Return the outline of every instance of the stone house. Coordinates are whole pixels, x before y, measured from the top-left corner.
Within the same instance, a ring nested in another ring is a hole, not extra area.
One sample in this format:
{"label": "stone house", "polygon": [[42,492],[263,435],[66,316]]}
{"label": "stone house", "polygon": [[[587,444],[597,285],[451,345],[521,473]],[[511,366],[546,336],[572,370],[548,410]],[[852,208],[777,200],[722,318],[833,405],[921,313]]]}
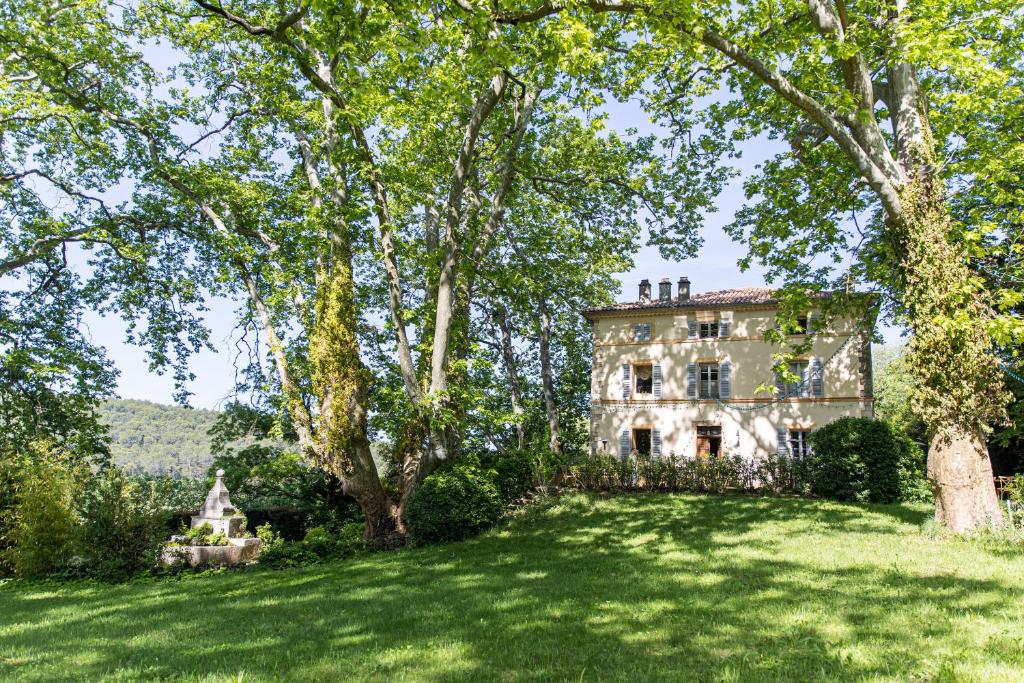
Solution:
{"label": "stone house", "polygon": [[[587,310],[584,315],[591,323],[593,334],[590,443],[591,452],[623,456],[635,452],[656,456],[713,457],[725,454],[757,458],[772,452],[800,455],[807,451],[806,436],[813,429],[842,416],[873,416],[870,338],[853,319],[833,320],[828,327],[820,326],[815,309],[798,319],[803,333],[812,336],[811,351],[790,366],[802,382],[788,385],[772,370],[773,356],[781,347],[764,341],[764,332],[774,327],[779,303],[770,288],[743,288],[690,295],[690,282],[683,277],[674,296],[670,279],[661,280],[657,297],[652,297],[650,281],[641,281],[638,301]],[[775,386],[775,394],[757,390],[762,385]]]}

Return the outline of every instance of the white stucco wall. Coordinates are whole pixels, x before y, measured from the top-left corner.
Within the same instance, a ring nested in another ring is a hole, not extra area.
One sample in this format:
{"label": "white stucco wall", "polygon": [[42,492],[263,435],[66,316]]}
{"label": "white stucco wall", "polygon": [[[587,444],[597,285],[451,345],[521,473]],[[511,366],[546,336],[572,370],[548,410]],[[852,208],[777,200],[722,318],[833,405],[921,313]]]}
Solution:
{"label": "white stucco wall", "polygon": [[[773,385],[772,356],[781,349],[763,341],[762,332],[774,326],[774,311],[762,309],[715,311],[723,318],[732,318],[729,338],[693,339],[687,336],[688,320],[696,312],[641,312],[593,319],[594,341],[591,418],[591,448],[617,454],[620,432],[635,428],[655,427],[661,432],[663,454],[694,455],[696,451],[696,428],[700,425],[721,425],[724,452],[754,457],[776,450],[778,428],[815,428],[844,415],[871,416],[873,412],[869,372],[871,349],[848,321],[840,321],[813,337],[812,351],[805,357],[815,357],[826,363],[823,374],[824,392],[823,398],[792,398],[753,410],[748,409],[774,400],[774,396],[756,391],[760,384]],[[687,365],[691,362],[724,361],[731,361],[732,396],[725,401],[686,399]],[[622,364],[640,362],[660,363],[664,377],[661,400],[624,400],[622,390]],[[631,325],[636,322],[653,322],[651,342],[638,342],[630,339]]]}

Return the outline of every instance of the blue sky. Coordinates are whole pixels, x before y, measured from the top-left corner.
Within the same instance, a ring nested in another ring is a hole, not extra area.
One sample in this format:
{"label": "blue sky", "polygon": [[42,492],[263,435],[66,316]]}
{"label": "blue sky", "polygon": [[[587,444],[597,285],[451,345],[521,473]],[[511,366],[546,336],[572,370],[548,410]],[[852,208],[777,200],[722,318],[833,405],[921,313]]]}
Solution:
{"label": "blue sky", "polygon": [[[635,268],[618,276],[622,284],[619,301],[636,300],[638,282],[645,277],[655,283],[663,277],[670,277],[674,284],[682,274],[690,278],[693,293],[737,287],[764,285],[763,270],[755,265],[742,274],[736,262],[746,253],[744,245],[733,242],[723,230],[743,203],[742,183],[745,176],[776,151],[778,142],[757,140],[745,146],[743,156],[736,164],[741,174],[729,184],[718,198],[715,212],[705,217],[704,242],[697,257],[680,262],[668,262],[660,256],[655,248],[643,248],[635,257]],[[240,336],[234,329],[236,304],[228,300],[217,299],[210,302],[210,310],[205,316],[215,351],[203,351],[192,358],[190,368],[197,378],[187,386],[192,393],[191,405],[204,408],[218,408],[231,398],[234,381],[235,344]],[[149,371],[144,350],[124,343],[125,327],[121,321],[92,314],[85,321],[93,340],[105,347],[119,371],[118,394],[123,398],[143,399],[161,403],[171,403],[173,390],[173,379]],[[656,129],[637,102],[608,104],[609,128],[622,131],[633,127],[644,133]],[[881,332],[888,343],[899,340],[899,330],[884,327]]]}

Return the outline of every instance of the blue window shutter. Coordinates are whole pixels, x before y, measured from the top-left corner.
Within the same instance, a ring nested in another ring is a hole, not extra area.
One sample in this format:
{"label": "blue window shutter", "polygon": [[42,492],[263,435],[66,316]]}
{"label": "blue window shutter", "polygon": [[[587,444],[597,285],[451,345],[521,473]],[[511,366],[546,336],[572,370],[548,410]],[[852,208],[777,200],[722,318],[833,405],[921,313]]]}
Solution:
{"label": "blue window shutter", "polygon": [[811,377],[811,394],[813,397],[820,398],[824,397],[824,387],[823,376],[824,368],[820,358],[812,358],[809,365]]}
{"label": "blue window shutter", "polygon": [[817,333],[819,326],[819,322],[820,316],[816,313],[811,313],[809,317],[808,324],[808,333]]}
{"label": "blue window shutter", "polygon": [[622,396],[623,400],[628,400],[631,396],[631,368],[630,364],[622,364]]}
{"label": "blue window shutter", "polygon": [[727,360],[719,364],[719,394],[721,399],[731,399],[731,362]]}
{"label": "blue window shutter", "polygon": [[686,394],[688,399],[697,399],[697,362],[689,362],[687,368],[687,381]]}
{"label": "blue window shutter", "polygon": [[783,379],[781,372],[775,372],[775,386],[777,391],[776,398],[787,398],[787,386]]}
{"label": "blue window shutter", "polygon": [[653,428],[652,431],[652,452],[651,450],[652,457],[659,458],[662,454],[662,439],[660,429]]}
{"label": "blue window shutter", "polygon": [[661,364],[654,364],[652,367],[652,392],[654,400],[661,400],[662,396],[663,376]]}
{"label": "blue window shutter", "polygon": [[621,457],[628,457],[631,451],[631,435],[629,430],[625,430],[621,432],[620,439],[619,453]]}
{"label": "blue window shutter", "polygon": [[696,337],[698,332],[697,328],[698,324],[695,318],[688,321],[688,337],[692,338]]}
{"label": "blue window shutter", "polygon": [[719,322],[719,326],[718,329],[719,333],[719,337],[728,337],[730,333],[730,321],[724,320]]}
{"label": "blue window shutter", "polygon": [[777,454],[781,456],[789,455],[789,451],[788,430],[784,427],[779,427],[777,430]]}

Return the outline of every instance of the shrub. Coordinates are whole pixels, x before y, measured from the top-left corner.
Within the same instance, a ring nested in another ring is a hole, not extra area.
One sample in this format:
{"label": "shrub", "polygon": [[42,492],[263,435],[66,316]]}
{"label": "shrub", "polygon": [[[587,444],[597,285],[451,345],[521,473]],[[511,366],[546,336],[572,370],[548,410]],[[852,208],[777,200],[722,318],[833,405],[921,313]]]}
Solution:
{"label": "shrub", "polygon": [[811,434],[812,455],[807,456],[807,471],[811,492],[818,496],[843,501],[890,503],[917,498],[921,495],[923,484],[923,455],[921,449],[907,437],[894,431],[887,423],[866,418],[842,417],[820,428]]}
{"label": "shrub", "polygon": [[479,472],[464,466],[457,467],[433,474],[424,481],[412,496],[406,513],[412,538],[419,543],[439,542],[465,539],[491,526],[499,519],[502,507],[501,498],[495,485]]}
{"label": "shrub", "polygon": [[497,489],[503,503],[508,503],[521,498],[535,486],[540,460],[537,455],[526,450],[508,450],[510,451],[486,453],[480,457],[480,464],[482,469],[489,470],[492,481]]}
{"label": "shrub", "polygon": [[336,532],[321,526],[310,528],[302,541],[294,542],[284,541],[266,525],[257,528],[257,537],[264,541],[259,560],[262,565],[280,568],[302,566],[348,557],[365,547],[362,523],[349,523]]}
{"label": "shrub", "polygon": [[65,567],[71,555],[74,526],[74,504],[79,488],[78,482],[88,473],[84,466],[73,464],[61,454],[41,445],[31,445],[32,459],[14,474],[13,507],[6,511],[4,526],[7,530],[8,546],[4,552],[4,561],[17,574],[24,576],[38,576],[55,572]]}
{"label": "shrub", "polygon": [[80,520],[75,536],[76,553],[80,558],[79,568],[82,572],[105,580],[123,580],[141,571],[155,566],[166,534],[167,513],[161,494],[159,483],[154,481],[136,481],[129,477],[118,467],[110,466],[90,478],[83,491],[79,503]]}

